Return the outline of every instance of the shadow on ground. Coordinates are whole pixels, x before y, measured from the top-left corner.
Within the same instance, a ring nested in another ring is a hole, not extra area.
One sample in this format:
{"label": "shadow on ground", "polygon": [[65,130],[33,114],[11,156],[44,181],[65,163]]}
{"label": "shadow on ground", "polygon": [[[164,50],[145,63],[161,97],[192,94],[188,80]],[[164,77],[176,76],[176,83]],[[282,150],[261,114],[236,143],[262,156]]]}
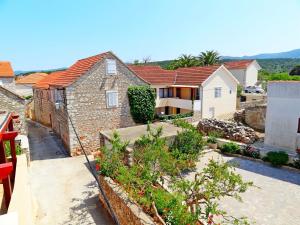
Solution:
{"label": "shadow on ground", "polygon": [[[300,174],[296,172],[291,171],[279,168],[272,167],[261,163],[248,160],[246,160],[238,158],[233,158],[228,161],[228,162],[233,163],[235,167],[265,176],[291,183],[298,185],[300,185]],[[226,158],[225,155],[224,158]]]}
{"label": "shadow on ground", "polygon": [[30,149],[30,153],[31,161],[38,160],[43,160],[60,158],[64,158],[69,156],[67,151],[66,150],[63,146],[61,139],[56,136],[54,132],[50,129],[33,121],[27,121],[28,132],[28,136]]}
{"label": "shadow on ground", "polygon": [[98,198],[98,194],[94,192],[97,190],[97,186],[96,181],[93,181],[84,186],[89,190],[82,193],[83,198],[73,198],[72,201],[72,205],[70,208],[69,212],[70,212],[68,220],[60,224],[62,225],[69,224],[92,225],[96,224],[103,225],[113,225],[114,223],[107,212],[102,206]]}

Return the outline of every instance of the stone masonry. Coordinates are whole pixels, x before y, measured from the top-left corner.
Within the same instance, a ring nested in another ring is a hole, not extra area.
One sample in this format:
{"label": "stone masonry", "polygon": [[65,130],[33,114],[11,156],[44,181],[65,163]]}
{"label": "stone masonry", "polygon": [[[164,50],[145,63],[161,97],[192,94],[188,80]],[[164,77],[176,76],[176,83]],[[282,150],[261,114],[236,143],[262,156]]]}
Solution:
{"label": "stone masonry", "polygon": [[0,110],[3,111],[12,112],[19,115],[19,119],[14,123],[16,127],[16,130],[19,130],[21,134],[26,134],[27,132],[25,121],[25,99],[13,92],[1,86],[0,87]]}
{"label": "stone masonry", "polygon": [[[145,85],[145,83],[128,69],[124,64],[117,59],[117,75],[110,76],[106,75],[106,67],[105,60],[102,60],[95,65],[88,73],[84,75],[71,85],[66,88],[66,92],[67,110],[70,116],[78,134],[85,148],[91,151],[93,151],[100,147],[100,139],[99,134],[102,129],[113,129],[131,126],[134,126],[135,124],[131,116],[129,102],[127,94],[128,87],[132,85]],[[110,90],[116,90],[118,93],[118,107],[112,108],[107,108],[106,91]],[[80,148],[71,124],[69,122],[70,147],[72,154],[75,154]]]}

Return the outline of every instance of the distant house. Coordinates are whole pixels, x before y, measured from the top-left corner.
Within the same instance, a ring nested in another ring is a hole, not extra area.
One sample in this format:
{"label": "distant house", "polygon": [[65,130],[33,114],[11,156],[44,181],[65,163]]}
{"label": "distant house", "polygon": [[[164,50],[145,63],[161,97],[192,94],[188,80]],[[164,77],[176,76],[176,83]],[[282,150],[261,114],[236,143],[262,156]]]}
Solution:
{"label": "distant house", "polygon": [[276,147],[285,149],[290,154],[295,154],[295,150],[300,148],[300,82],[294,81],[273,81],[268,83],[268,91],[267,108],[265,130],[265,144]]}
{"label": "distant house", "polygon": [[46,76],[49,74],[43,73],[33,73],[28,75],[27,75],[16,80],[15,85],[15,90],[18,94],[22,96],[26,96],[33,95],[33,93],[32,86],[41,80]]}
{"label": "distant house", "polygon": [[258,76],[258,72],[261,68],[257,61],[255,60],[239,60],[241,61],[237,61],[225,62],[224,64],[226,67],[233,75],[239,82],[243,87],[251,86],[255,86],[257,84]]}
{"label": "distant house", "polygon": [[7,61],[0,61],[0,86],[3,86],[9,89],[14,89],[14,78],[15,80],[14,72],[12,68],[11,63]]}
{"label": "distant house", "polygon": [[156,89],[156,113],[159,115],[165,115],[189,113],[193,112],[194,117],[195,119],[206,118],[218,118],[223,119],[232,118],[233,115],[236,109],[236,94],[238,82],[234,76],[229,72],[225,66],[221,65],[215,66],[198,67],[186,68],[180,68],[174,71],[166,70],[163,69],[158,66],[129,66],[136,74],[149,83],[152,87]]}
{"label": "distant house", "polygon": [[0,86],[0,111],[2,111],[11,112],[16,114],[19,115],[19,118],[16,124],[15,123],[16,128],[19,132],[23,134],[27,133],[26,129],[25,118],[25,109],[26,107],[25,102],[26,104],[25,99],[14,92],[10,90],[3,86]]}
{"label": "distant house", "polygon": [[135,125],[130,113],[130,109],[127,94],[128,87],[132,85],[145,85],[146,83],[133,72],[118,58],[112,52],[107,52],[79,60],[64,72],[52,73],[33,86],[34,92],[34,103],[35,119],[40,122],[52,128],[61,138],[64,144],[72,156],[81,153],[80,146],[75,134],[73,127],[75,128],[86,150],[93,151],[100,147],[99,131],[105,129],[113,129]]}

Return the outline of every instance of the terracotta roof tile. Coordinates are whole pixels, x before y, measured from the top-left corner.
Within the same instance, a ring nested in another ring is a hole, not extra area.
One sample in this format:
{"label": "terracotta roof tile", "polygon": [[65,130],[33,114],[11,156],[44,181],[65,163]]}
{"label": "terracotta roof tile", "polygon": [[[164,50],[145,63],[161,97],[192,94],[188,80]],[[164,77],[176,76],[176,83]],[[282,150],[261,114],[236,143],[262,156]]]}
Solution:
{"label": "terracotta roof tile", "polygon": [[173,84],[178,85],[199,85],[203,82],[221,66],[219,65],[215,65],[217,66],[196,67],[184,68],[180,68],[176,70],[165,70],[160,67],[154,66],[156,67],[148,66],[129,66],[130,69],[134,71],[137,75],[148,82],[153,85],[160,85],[158,84],[171,85]]}
{"label": "terracotta roof tile", "polygon": [[49,84],[55,82],[55,79],[61,76],[66,72],[64,71],[55,71],[57,72],[53,72],[48,75],[42,79],[34,85],[33,84],[33,88],[46,89],[50,88],[49,87]]}
{"label": "terracotta roof tile", "polygon": [[12,68],[11,63],[7,61],[0,61],[0,77],[14,77],[14,72]]}
{"label": "terracotta roof tile", "polygon": [[171,70],[165,70],[163,69],[159,66],[129,66],[130,69],[138,76],[142,79],[149,83],[154,85],[165,84],[174,84],[175,79],[176,75],[176,72]]}
{"label": "terracotta roof tile", "polygon": [[240,61],[236,61],[224,62],[225,67],[228,69],[245,69],[254,61],[256,60],[238,60]]}
{"label": "terracotta roof tile", "polygon": [[41,80],[49,74],[45,73],[33,73],[18,79],[17,81],[16,79],[16,84],[35,84]]}
{"label": "terracotta roof tile", "polygon": [[56,78],[56,79],[49,83],[50,85],[59,86],[65,87],[71,84],[75,81],[81,76],[83,75],[90,69],[99,61],[105,57],[106,55],[110,54],[109,52],[105,52],[105,53],[100,54],[86,58],[79,60],[65,71],[65,72]]}

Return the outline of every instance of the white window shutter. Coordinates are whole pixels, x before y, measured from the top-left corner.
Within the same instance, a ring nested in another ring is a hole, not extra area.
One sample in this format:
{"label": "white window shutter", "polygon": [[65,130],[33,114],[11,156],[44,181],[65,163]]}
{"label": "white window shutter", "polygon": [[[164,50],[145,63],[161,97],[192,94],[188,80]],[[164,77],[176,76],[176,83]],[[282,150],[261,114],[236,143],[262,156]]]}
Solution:
{"label": "white window shutter", "polygon": [[115,75],[117,73],[116,64],[116,60],[112,59],[106,59],[106,69],[107,75]]}

